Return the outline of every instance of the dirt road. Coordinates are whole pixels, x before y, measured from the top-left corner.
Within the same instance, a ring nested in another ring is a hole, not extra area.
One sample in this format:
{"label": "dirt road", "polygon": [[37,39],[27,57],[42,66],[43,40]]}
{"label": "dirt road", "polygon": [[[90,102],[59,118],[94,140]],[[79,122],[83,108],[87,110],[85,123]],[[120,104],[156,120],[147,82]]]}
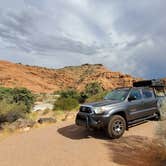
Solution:
{"label": "dirt road", "polygon": [[43,128],[33,129],[29,132],[18,134],[13,135],[0,142],[0,166],[94,166],[104,166],[135,165],[150,165],[146,161],[148,157],[144,160],[139,158],[140,149],[144,152],[148,153],[148,145],[151,141],[154,136],[155,127],[157,122],[150,122],[134,127],[127,131],[123,138],[116,140],[110,140],[106,137],[104,133],[100,131],[94,132],[90,132],[78,127],[73,124],[73,120],[69,122],[61,122],[54,125]]}

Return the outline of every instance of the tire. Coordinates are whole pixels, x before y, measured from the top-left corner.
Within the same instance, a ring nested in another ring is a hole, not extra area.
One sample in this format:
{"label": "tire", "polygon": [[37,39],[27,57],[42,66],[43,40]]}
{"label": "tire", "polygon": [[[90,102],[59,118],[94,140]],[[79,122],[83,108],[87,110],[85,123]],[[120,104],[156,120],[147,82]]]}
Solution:
{"label": "tire", "polygon": [[107,134],[110,138],[115,139],[120,138],[124,133],[126,129],[126,122],[124,118],[122,116],[118,115],[113,115],[115,116],[112,116],[109,122],[106,130]]}
{"label": "tire", "polygon": [[153,120],[157,121],[161,121],[161,117],[159,111],[158,111],[154,114],[156,115],[154,119]]}

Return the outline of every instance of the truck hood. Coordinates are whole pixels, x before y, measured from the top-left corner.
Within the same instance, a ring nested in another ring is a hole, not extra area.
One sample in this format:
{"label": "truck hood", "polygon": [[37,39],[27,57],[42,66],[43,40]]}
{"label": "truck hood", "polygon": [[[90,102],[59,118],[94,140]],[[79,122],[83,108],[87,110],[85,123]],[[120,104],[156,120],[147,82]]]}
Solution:
{"label": "truck hood", "polygon": [[86,103],[85,105],[95,107],[99,107],[111,105],[120,103],[123,101],[115,100],[104,100],[102,101],[90,103]]}

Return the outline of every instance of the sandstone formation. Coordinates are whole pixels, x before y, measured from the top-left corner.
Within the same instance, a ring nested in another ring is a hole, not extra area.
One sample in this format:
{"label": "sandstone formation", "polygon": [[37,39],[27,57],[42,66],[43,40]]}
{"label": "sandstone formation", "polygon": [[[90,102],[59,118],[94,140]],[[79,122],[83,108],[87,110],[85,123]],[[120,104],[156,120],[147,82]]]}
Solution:
{"label": "sandstone formation", "polygon": [[130,86],[132,85],[133,81],[139,80],[139,78],[135,78],[127,74],[123,74],[119,72],[114,72],[109,70],[101,64],[89,65],[91,64],[86,64],[79,66],[73,66],[67,67],[60,69],[52,69],[41,67],[25,65],[12,63],[7,61],[0,61],[0,84],[1,86],[10,87],[25,87],[36,93],[52,93],[52,92],[69,88],[73,88],[82,91],[88,83],[93,82],[100,82],[103,88],[103,89],[107,90],[112,89],[117,87]]}

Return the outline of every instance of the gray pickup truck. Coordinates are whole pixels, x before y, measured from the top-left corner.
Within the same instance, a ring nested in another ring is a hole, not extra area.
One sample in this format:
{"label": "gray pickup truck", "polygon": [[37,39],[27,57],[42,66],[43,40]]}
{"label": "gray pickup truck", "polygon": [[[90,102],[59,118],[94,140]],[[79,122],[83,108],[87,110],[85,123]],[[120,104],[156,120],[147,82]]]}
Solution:
{"label": "gray pickup truck", "polygon": [[107,133],[109,137],[113,139],[121,137],[125,131],[130,127],[143,122],[143,121],[154,118],[161,119],[161,117],[165,112],[161,109],[165,99],[166,93],[164,83],[160,80],[144,80],[146,81],[141,81],[133,83],[133,87],[121,88],[116,89],[108,93],[105,97],[103,101],[99,102],[90,103],[81,105],[78,113],[76,117],[76,125],[83,126],[89,128],[104,128]]}

